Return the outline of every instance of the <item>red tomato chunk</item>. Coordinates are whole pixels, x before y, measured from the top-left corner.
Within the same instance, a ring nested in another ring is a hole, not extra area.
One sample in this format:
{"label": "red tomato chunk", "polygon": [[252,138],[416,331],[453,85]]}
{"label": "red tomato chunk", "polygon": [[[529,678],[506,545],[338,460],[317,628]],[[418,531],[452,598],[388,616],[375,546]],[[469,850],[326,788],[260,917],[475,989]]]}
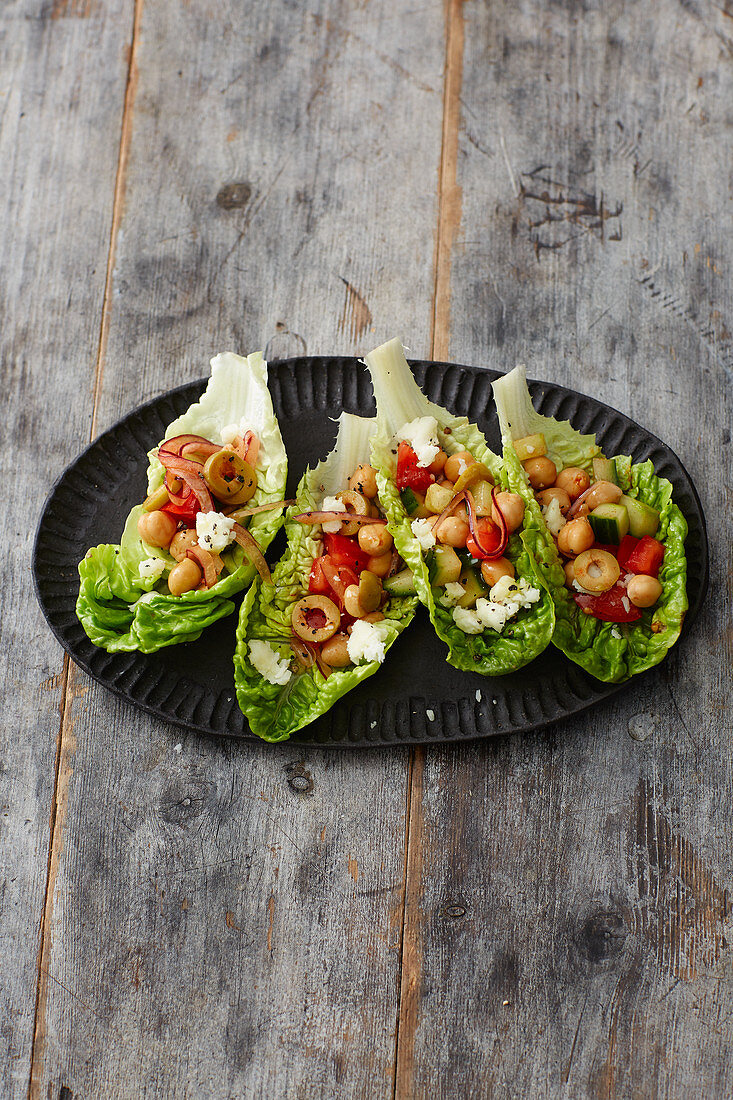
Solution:
{"label": "red tomato chunk", "polygon": [[618,584],[600,595],[580,593],[574,595],[575,602],[581,610],[586,611],[599,620],[617,623],[629,623],[638,621],[642,615],[642,611],[629,600],[625,589]]}
{"label": "red tomato chunk", "polygon": [[398,446],[396,481],[397,490],[408,488],[423,493],[436,480],[427,467],[419,467],[417,454],[407,442],[403,441]]}

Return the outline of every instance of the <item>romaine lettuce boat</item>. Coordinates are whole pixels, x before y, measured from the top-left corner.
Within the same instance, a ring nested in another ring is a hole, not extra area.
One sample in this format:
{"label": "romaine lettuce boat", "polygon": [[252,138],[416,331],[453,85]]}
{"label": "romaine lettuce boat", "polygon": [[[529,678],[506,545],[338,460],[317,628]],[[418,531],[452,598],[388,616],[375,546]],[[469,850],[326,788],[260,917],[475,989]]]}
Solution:
{"label": "romaine lettuce boat", "polygon": [[257,572],[269,574],[262,554],[283,522],[287,458],[267,385],[267,366],[260,352],[243,357],[227,352],[211,360],[211,376],[202,398],[167,428],[164,441],[149,453],[148,498],[130,512],[119,544],[103,544],[89,550],[79,565],[80,589],[75,610],[91,642],[112,652],[138,650],[146,653],[198,638],[204,628],[235,610],[231,597],[250,585]]}
{"label": "romaine lettuce boat", "polygon": [[379,507],[375,473],[368,464],[375,422],[342,412],[335,446],[329,456],[304,474],[285,520],[288,542],[283,556],[274,568],[271,582],[256,580],[242,601],[234,660],[236,696],[253,732],[268,742],[282,741],[329,710],[339,698],[377,671],[391,645],[412,619],[418,601],[411,590],[404,594],[399,573],[400,562]]}
{"label": "romaine lettuce boat", "polygon": [[536,561],[554,553],[554,546],[515,455],[501,459],[490,450],[479,428],[428,400],[413,378],[400,339],[393,339],[366,356],[365,361],[371,374],[377,405],[377,430],[372,442],[372,463],[378,470],[379,493],[397,549],[412,573],[413,587],[428,611],[436,632],[449,648],[448,661],[457,668],[495,676],[515,671],[536,658],[548,645],[554,629],[554,605]]}
{"label": "romaine lettuce boat", "polygon": [[542,558],[544,577],[555,602],[556,623],[552,641],[569,658],[600,680],[617,683],[660,662],[678,638],[687,608],[685,540],[688,525],[672,498],[672,483],[656,475],[651,460],[636,464],[629,455],[604,456],[593,435],[581,435],[570,423],[539,415],[533,407],[522,366],[492,384],[507,461],[522,463],[526,484],[535,492],[552,539],[550,556]]}

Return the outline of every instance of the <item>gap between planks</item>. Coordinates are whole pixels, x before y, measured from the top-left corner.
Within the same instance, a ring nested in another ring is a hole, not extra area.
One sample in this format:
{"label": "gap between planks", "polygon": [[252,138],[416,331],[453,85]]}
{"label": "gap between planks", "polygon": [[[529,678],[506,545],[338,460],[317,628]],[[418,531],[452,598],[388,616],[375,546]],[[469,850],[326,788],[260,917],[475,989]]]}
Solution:
{"label": "gap between planks", "polygon": [[[438,202],[434,262],[434,284],[431,323],[431,359],[438,360],[448,359],[450,344],[450,287],[453,246],[460,227],[462,212],[462,193],[457,181],[458,146],[465,30],[464,23],[463,0],[445,0],[446,48],[444,74],[442,139],[438,181]],[[420,1004],[421,946],[418,914],[419,910],[424,837],[423,788],[426,751],[422,745],[412,750],[408,767],[402,924],[400,944],[400,982],[398,994],[395,1064],[393,1100],[407,1100],[414,1095],[414,1051]]]}
{"label": "gap between planks", "polygon": [[[71,669],[69,656],[63,657],[59,730],[57,738],[53,792],[49,826],[50,834],[45,893],[39,938],[37,986],[28,1091],[28,1100],[40,1100],[41,1076],[45,1052],[46,1028],[46,1010],[52,950],[51,929],[56,878],[61,847],[61,837],[69,785],[63,781],[62,761],[68,747],[72,724],[70,715],[72,700]],[[132,116],[137,86],[137,51],[139,42],[143,0],[133,0],[133,16],[113,199],[109,242],[92,397],[93,402],[89,441],[95,439],[98,407],[108,335],[112,284],[117,242],[124,201],[125,180],[132,128]]]}

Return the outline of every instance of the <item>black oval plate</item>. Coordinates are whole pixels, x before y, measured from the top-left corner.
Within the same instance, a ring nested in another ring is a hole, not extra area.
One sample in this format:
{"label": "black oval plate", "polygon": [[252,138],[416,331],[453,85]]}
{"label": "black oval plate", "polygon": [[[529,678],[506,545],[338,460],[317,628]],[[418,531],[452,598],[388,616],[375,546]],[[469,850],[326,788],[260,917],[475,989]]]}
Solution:
{"label": "black oval plate", "polygon": [[[215,624],[195,642],[167,647],[154,654],[110,654],[90,643],[75,614],[78,581],[77,564],[90,546],[118,538],[126,516],[145,488],[146,452],[162,438],[166,427],[202,394],[206,379],[177,388],[134,411],[98,438],[62,475],[46,502],[36,537],[33,568],[39,603],[57,639],[81,668],[115,693],[161,719],[204,733],[254,739],[236,702],[232,667],[236,614]],[[304,744],[345,747],[450,741],[532,730],[576,714],[626,687],[598,682],[551,647],[522,671],[494,680],[452,669],[422,607],[413,624],[396,642],[383,669],[346,696],[331,711],[291,739]],[[292,493],[304,469],[329,453],[336,435],[334,419],[343,410],[373,416],[375,408],[367,372],[354,358],[308,357],[269,363],[270,388],[289,457],[288,494]],[[548,383],[531,382],[530,389],[539,412],[571,421],[580,432],[595,432],[606,454],[631,453],[637,462],[651,458],[658,474],[672,481],[676,501],[690,525],[687,543],[689,608],[685,633],[699,610],[708,584],[708,550],[704,517],[695,488],[681,462],[669,448],[630,419],[591,398]],[[432,400],[479,424],[493,449],[500,452],[499,430],[489,385],[499,372],[444,363],[412,362],[415,377]],[[272,561],[281,553],[283,534],[273,545]]]}

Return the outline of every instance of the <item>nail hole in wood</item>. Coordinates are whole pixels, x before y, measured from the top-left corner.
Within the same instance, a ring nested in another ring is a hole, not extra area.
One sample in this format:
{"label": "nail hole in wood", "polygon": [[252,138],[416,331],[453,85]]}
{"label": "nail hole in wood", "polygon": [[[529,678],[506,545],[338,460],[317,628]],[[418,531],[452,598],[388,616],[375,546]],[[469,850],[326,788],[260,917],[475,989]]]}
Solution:
{"label": "nail hole in wood", "polygon": [[228,210],[241,208],[245,206],[249,200],[252,192],[251,185],[246,182],[234,182],[225,185],[220,189],[216,197],[216,203],[222,208]]}
{"label": "nail hole in wood", "polygon": [[310,771],[301,763],[289,764],[285,769],[288,776],[288,783],[292,790],[300,794],[309,793],[314,789],[314,782]]}
{"label": "nail hole in wood", "polygon": [[466,912],[465,907],[455,904],[447,907],[445,911],[447,917],[454,919],[460,918],[464,916]]}

